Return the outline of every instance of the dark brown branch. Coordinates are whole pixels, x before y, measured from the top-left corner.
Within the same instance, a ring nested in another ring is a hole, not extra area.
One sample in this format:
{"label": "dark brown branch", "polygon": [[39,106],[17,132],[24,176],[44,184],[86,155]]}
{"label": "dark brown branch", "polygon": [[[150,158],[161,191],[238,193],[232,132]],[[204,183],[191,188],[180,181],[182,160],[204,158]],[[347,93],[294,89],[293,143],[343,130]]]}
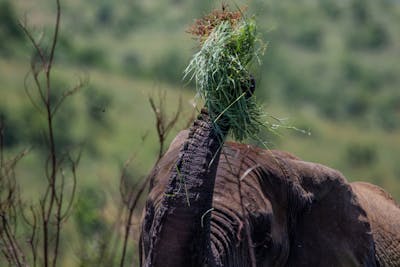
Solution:
{"label": "dark brown branch", "polygon": [[[57,191],[56,193],[57,157],[53,128],[51,95],[51,72],[53,64],[55,50],[58,39],[58,35],[60,24],[61,9],[59,0],[56,0],[57,9],[55,26],[49,58],[47,62],[45,71],[46,75],[46,102],[45,104],[47,116],[48,134],[49,145],[50,145],[49,151],[51,160],[50,169],[50,179],[49,188],[50,186],[49,203],[47,209],[42,215],[43,225],[43,249],[44,263],[45,267],[48,267],[50,263],[49,247],[50,243],[49,230],[49,225],[55,202]],[[59,239],[60,223],[57,216],[56,236],[55,252],[58,252]],[[58,254],[54,254],[52,258],[52,266],[55,267],[57,262]],[[47,197],[43,200],[47,202]],[[57,210],[61,209],[59,206]]]}
{"label": "dark brown branch", "polygon": [[120,267],[123,267],[124,265],[126,252],[129,234],[132,226],[131,222],[133,215],[133,213],[137,206],[139,200],[147,186],[147,185],[150,180],[150,176],[148,176],[142,183],[135,195],[132,191],[132,198],[128,210],[128,215],[127,219],[125,223],[125,229],[123,245],[123,250],[121,258]]}
{"label": "dark brown branch", "polygon": [[0,238],[2,242],[3,243],[5,248],[2,249],[2,252],[10,266],[16,265],[18,264],[15,264],[14,252],[13,252],[12,248],[9,244],[9,242],[7,238],[4,234],[4,232],[2,229],[0,232]]}
{"label": "dark brown branch", "polygon": [[33,221],[28,223],[31,225],[31,233],[28,243],[30,247],[31,253],[32,254],[33,266],[35,267],[37,262],[37,257],[38,239],[37,232],[38,222],[37,216],[36,214],[33,206],[30,207],[30,208],[32,215],[33,218],[32,219]]}
{"label": "dark brown branch", "polygon": [[73,205],[74,200],[75,198],[77,182],[76,169],[76,167],[79,161],[79,159],[76,161],[71,161],[72,182],[72,187],[71,192],[67,206],[67,207],[64,212],[61,216],[61,220],[64,221],[66,221],[69,216],[70,216]]}
{"label": "dark brown branch", "polygon": [[122,253],[120,261],[120,267],[123,267],[124,265],[129,234],[130,232],[132,215],[131,208],[131,200],[135,192],[135,190],[137,186],[137,184],[131,187],[128,186],[127,177],[127,170],[134,158],[134,156],[131,156],[125,163],[122,169],[120,179],[120,192],[123,204],[128,210],[128,214],[126,220],[124,224],[125,225],[123,241]]}
{"label": "dark brown branch", "polygon": [[43,91],[42,86],[39,80],[39,75],[42,70],[43,69],[37,70],[35,69],[35,65],[34,61],[31,65],[32,76],[33,76],[37,90],[39,93],[41,99],[44,105],[45,103],[46,105],[46,98]]}
{"label": "dark brown branch", "polygon": [[4,164],[4,150],[3,152],[4,146],[4,130],[5,128],[3,114],[0,114],[0,177],[2,177],[2,173],[1,172],[3,168]]}
{"label": "dark brown branch", "polygon": [[63,198],[65,186],[65,177],[61,169],[61,182],[60,195],[61,196],[57,197],[57,192],[54,193],[55,198],[56,202],[56,208],[57,206],[55,217],[56,217],[56,221],[55,225],[56,229],[55,234],[55,242],[53,255],[53,267],[55,267],[57,261],[59,248],[60,238],[62,219],[62,212]]}
{"label": "dark brown branch", "polygon": [[[10,266],[12,266],[12,262],[13,263],[11,258],[9,256],[9,252],[5,249],[3,248],[2,247],[1,252],[6,260]],[[0,239],[3,239],[2,235],[0,233]]]}
{"label": "dark brown branch", "polygon": [[[39,106],[35,101],[29,91],[29,88],[27,84],[27,78],[29,75],[29,71],[24,79],[24,90],[29,99],[31,103],[40,114],[44,115],[43,111],[41,110]],[[44,101],[43,94],[41,93],[42,101]],[[39,92],[41,92],[42,91],[38,88]],[[34,81],[37,82],[37,80]]]}
{"label": "dark brown branch", "polygon": [[53,40],[50,52],[49,61],[48,59],[47,65],[46,72],[48,88],[49,88],[50,76],[53,62],[54,58],[55,50],[58,40],[58,37],[60,25],[61,11],[60,0],[56,0],[57,11],[56,12],[56,23],[54,29],[54,35],[52,40]]}
{"label": "dark brown branch", "polygon": [[[67,179],[62,169],[65,163],[66,157],[57,155],[56,138],[54,132],[54,116],[67,97],[71,96],[83,86],[82,80],[73,88],[64,92],[62,96],[54,103],[52,99],[52,70],[54,63],[55,53],[59,37],[61,14],[61,9],[60,0],[55,0],[56,4],[56,15],[53,34],[49,52],[44,51],[24,24],[20,23],[21,28],[28,38],[33,46],[35,54],[31,62],[31,72],[35,86],[40,97],[42,106],[40,107],[30,93],[25,78],[25,90],[29,99],[35,108],[42,112],[43,107],[46,120],[46,128],[45,139],[48,149],[48,157],[45,162],[44,170],[47,183],[46,188],[39,200],[38,212],[31,206],[32,219],[23,215],[25,222],[30,221],[28,224],[32,231],[29,240],[29,244],[33,258],[35,266],[39,257],[38,252],[42,252],[42,259],[45,267],[56,267],[59,254],[59,249],[62,225],[70,214],[75,196],[77,180],[76,175],[76,167],[79,160],[74,161],[69,158],[72,175],[72,189],[68,195],[66,185]],[[38,54],[41,63],[39,67],[34,58]],[[42,82],[38,75],[44,73],[44,81]],[[41,244],[43,250],[38,249],[38,244]],[[39,236],[39,228],[42,234]]]}
{"label": "dark brown branch", "polygon": [[183,99],[179,98],[179,104],[176,112],[170,121],[167,121],[166,117],[165,104],[165,92],[163,95],[159,94],[159,100],[158,107],[155,103],[154,99],[151,97],[149,97],[149,102],[153,112],[154,112],[156,120],[156,128],[158,136],[159,144],[159,149],[157,162],[161,158],[164,153],[165,142],[167,137],[171,130],[176,124],[178,120],[182,110],[182,100]]}
{"label": "dark brown branch", "polygon": [[55,104],[53,109],[51,113],[52,115],[53,116],[54,116],[67,97],[71,96],[80,90],[86,83],[86,81],[84,81],[80,80],[78,84],[72,88],[68,90],[65,91],[60,98],[56,104]]}
{"label": "dark brown branch", "polygon": [[2,231],[4,231],[5,235],[4,239],[6,240],[5,244],[7,244],[11,247],[9,247],[10,251],[10,256],[13,260],[14,264],[19,267],[22,267],[23,262],[20,261],[23,259],[20,259],[21,251],[15,239],[15,237],[10,230],[9,225],[7,218],[3,213],[1,216],[2,223],[2,227],[3,227]]}
{"label": "dark brown branch", "polygon": [[2,191],[0,197],[0,237],[2,249],[2,252],[9,263],[14,266],[26,266],[26,260],[16,237],[16,232],[17,208],[18,202],[17,198],[18,194],[18,186],[15,180],[15,174],[14,169],[19,160],[21,160],[26,153],[26,151],[21,152],[9,160],[5,160],[3,152],[4,150],[4,136],[5,126],[3,118],[0,118],[0,185]]}
{"label": "dark brown branch", "polygon": [[[132,188],[129,187],[127,180],[127,176],[128,169],[132,162],[135,157],[136,156],[132,156],[127,160],[126,160],[122,168],[120,178],[120,184],[119,189],[123,204],[127,205],[128,207],[131,192],[132,192],[136,185]],[[127,189],[129,188],[131,189],[128,194],[127,192]]]}
{"label": "dark brown branch", "polygon": [[24,23],[20,22],[19,21],[19,25],[26,36],[27,36],[31,43],[34,47],[35,50],[38,54],[41,60],[43,68],[46,64],[46,59],[42,50],[40,47],[40,46],[33,37],[29,30],[27,28]]}

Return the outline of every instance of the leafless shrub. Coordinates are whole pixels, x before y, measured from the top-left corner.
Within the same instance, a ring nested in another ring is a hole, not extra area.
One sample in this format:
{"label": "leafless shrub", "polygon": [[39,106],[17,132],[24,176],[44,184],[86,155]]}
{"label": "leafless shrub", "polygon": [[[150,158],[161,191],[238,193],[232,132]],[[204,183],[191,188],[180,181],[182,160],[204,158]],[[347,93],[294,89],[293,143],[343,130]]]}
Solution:
{"label": "leafless shrub", "polygon": [[[27,154],[28,150],[23,151],[10,159],[5,159],[3,146],[5,125],[0,118],[0,249],[1,255],[10,266],[34,266],[57,267],[59,262],[63,228],[72,213],[77,191],[77,168],[81,157],[82,149],[74,156],[69,152],[62,151],[57,145],[57,138],[55,131],[56,114],[67,98],[73,95],[85,85],[86,81],[82,80],[75,86],[63,92],[59,97],[55,98],[52,74],[54,60],[60,29],[61,9],[60,0],[55,0],[56,6],[56,16],[52,38],[48,49],[37,40],[25,21],[19,24],[33,48],[34,54],[30,63],[30,71],[25,79],[24,88],[27,96],[35,109],[47,123],[44,132],[47,157],[44,163],[44,178],[45,188],[36,201],[29,204],[25,203],[20,197],[19,188],[15,173],[16,164]],[[117,219],[109,231],[104,233],[104,239],[101,243],[100,254],[96,258],[96,266],[109,266],[115,263],[116,255],[120,255],[119,266],[124,267],[126,263],[130,242],[129,238],[134,230],[133,220],[135,212],[150,180],[150,176],[133,180],[128,170],[134,158],[125,161],[122,168],[120,178],[120,187],[121,205]],[[166,92],[158,94],[158,99],[149,96],[149,102],[156,119],[156,128],[159,146],[156,164],[165,152],[165,143],[172,129],[176,126],[182,110],[182,103],[181,98],[175,113],[171,116],[167,116],[166,109]],[[21,232],[16,228],[21,227],[28,230]],[[132,184],[132,180],[139,181]]]}
{"label": "leafless shrub", "polygon": [[176,113],[169,119],[167,117],[165,108],[166,95],[165,91],[159,93],[158,99],[158,103],[156,103],[153,97],[149,97],[149,101],[152,109],[155,115],[156,121],[156,128],[158,136],[159,144],[159,150],[157,162],[161,158],[164,152],[166,138],[170,132],[176,124],[178,120],[182,110],[182,100],[183,99],[179,98],[179,102]]}
{"label": "leafless shrub", "polygon": [[[24,86],[26,94],[33,105],[46,121],[45,138],[47,146],[47,158],[44,163],[44,174],[45,190],[39,197],[37,203],[26,206],[19,196],[19,186],[15,178],[15,165],[28,151],[24,151],[10,160],[5,160],[3,156],[3,137],[4,125],[1,121],[1,176],[0,187],[1,193],[0,215],[1,219],[0,226],[1,250],[4,257],[11,265],[20,266],[56,266],[60,255],[60,249],[61,235],[63,226],[70,216],[74,202],[77,182],[76,170],[80,159],[81,150],[75,158],[69,152],[60,153],[56,144],[57,138],[54,133],[55,116],[60,107],[67,98],[75,93],[83,86],[84,82],[80,81],[76,86],[66,91],[56,100],[53,93],[52,73],[56,48],[59,35],[61,11],[60,1],[56,0],[56,16],[53,34],[49,50],[44,49],[40,42],[35,39],[25,22],[21,22],[20,26],[34,48],[34,55],[31,61],[30,75],[33,79],[34,89],[32,94],[26,78]],[[26,226],[29,230],[27,236],[17,236],[17,227]],[[35,93],[39,97],[33,97]]]}
{"label": "leafless shrub", "polygon": [[19,203],[19,187],[15,178],[15,167],[18,162],[28,151],[23,151],[17,155],[10,159],[4,159],[4,136],[5,126],[3,118],[0,118],[0,250],[6,261],[13,266],[27,266],[26,258],[19,242],[16,231],[16,222],[18,217]]}

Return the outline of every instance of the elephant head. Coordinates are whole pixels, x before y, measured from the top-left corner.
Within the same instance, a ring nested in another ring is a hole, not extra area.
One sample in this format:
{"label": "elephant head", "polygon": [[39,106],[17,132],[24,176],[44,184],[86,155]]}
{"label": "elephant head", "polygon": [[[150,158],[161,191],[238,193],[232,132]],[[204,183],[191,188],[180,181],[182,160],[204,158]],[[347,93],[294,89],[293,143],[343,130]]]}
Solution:
{"label": "elephant head", "polygon": [[[216,125],[204,109],[189,130],[179,133],[164,156],[160,159],[151,174],[151,185],[143,215],[140,242],[140,257],[141,267],[185,267],[218,266],[241,267],[252,266],[376,266],[374,242],[371,233],[371,228],[365,212],[361,207],[356,196],[343,176],[338,172],[322,165],[305,162],[286,152],[264,150],[255,147],[228,142],[224,146],[224,140],[228,130]],[[252,97],[255,86],[255,79],[251,77],[249,85],[243,89],[247,97]]]}
{"label": "elephant head", "polygon": [[221,137],[217,135],[206,112],[202,113],[189,131],[181,132],[152,172],[153,182],[144,210],[140,245],[141,266],[171,266],[175,267],[192,266],[228,266],[232,267],[259,266],[376,266],[375,249],[370,225],[365,212],[347,181],[339,172],[321,165],[302,161],[286,152],[264,150],[251,146],[227,142],[221,151]]}

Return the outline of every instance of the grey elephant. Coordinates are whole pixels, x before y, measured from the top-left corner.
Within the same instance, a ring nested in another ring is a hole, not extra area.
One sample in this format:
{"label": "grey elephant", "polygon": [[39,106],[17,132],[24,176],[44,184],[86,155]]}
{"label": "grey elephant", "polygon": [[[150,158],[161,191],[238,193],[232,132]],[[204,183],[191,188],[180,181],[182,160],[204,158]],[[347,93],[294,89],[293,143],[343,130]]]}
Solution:
{"label": "grey elephant", "polygon": [[305,162],[286,152],[264,150],[253,146],[227,142],[222,146],[223,137],[217,133],[208,113],[204,109],[189,131],[183,131],[177,136],[166,153],[151,173],[152,181],[142,220],[140,243],[140,266],[152,267],[225,266],[233,267],[260,266],[306,266],[310,267],[329,266],[400,266],[400,208],[390,196],[377,186],[362,182],[350,183],[337,171],[319,164]]}

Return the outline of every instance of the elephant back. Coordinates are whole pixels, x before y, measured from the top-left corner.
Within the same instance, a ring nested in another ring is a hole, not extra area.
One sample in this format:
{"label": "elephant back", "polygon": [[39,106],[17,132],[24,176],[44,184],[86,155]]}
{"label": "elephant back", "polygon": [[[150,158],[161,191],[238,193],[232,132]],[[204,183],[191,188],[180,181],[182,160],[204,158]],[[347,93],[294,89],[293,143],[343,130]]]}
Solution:
{"label": "elephant back", "polygon": [[352,187],[358,198],[361,205],[366,212],[371,225],[372,233],[375,244],[376,256],[381,267],[382,266],[400,266],[400,208],[389,194],[379,187],[365,182],[356,182],[351,184]]}

